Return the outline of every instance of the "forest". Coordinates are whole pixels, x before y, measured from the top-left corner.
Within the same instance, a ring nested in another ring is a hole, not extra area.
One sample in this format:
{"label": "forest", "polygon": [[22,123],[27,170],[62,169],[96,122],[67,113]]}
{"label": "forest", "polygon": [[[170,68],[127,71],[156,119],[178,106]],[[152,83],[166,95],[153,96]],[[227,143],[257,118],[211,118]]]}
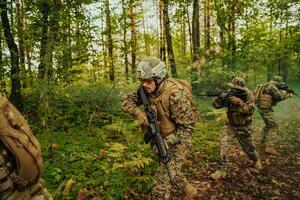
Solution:
{"label": "forest", "polygon": [[[237,142],[231,145],[229,159],[231,163],[226,172],[219,177],[212,176],[220,168],[219,143],[219,133],[226,119],[225,109],[215,110],[212,106],[213,98],[196,95],[202,92],[216,92],[224,90],[233,77],[238,76],[246,80],[245,85],[254,92],[256,85],[270,81],[273,76],[280,76],[296,94],[300,94],[300,4],[298,0],[104,0],[0,0],[0,89],[26,118],[42,147],[43,159],[43,176],[47,187],[54,199],[100,200],[125,199],[146,199],[153,184],[153,177],[159,164],[153,159],[150,147],[143,142],[143,135],[137,120],[121,110],[121,98],[136,90],[140,83],[136,76],[138,61],[145,56],[156,56],[166,63],[169,77],[188,80],[192,86],[199,117],[184,168],[185,177],[199,190],[195,199],[300,199],[300,97],[295,95],[274,107],[274,113],[279,123],[279,133],[273,139],[280,154],[276,156],[261,154],[263,169],[260,173],[252,169],[249,161]],[[254,136],[254,143],[258,145],[263,122],[256,109],[253,118]]]}

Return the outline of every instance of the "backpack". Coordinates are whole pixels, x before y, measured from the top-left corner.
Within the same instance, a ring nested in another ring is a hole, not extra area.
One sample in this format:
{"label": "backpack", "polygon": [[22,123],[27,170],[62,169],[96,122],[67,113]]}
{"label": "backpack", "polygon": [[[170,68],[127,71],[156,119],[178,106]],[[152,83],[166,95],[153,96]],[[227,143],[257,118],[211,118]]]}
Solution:
{"label": "backpack", "polygon": [[[39,143],[33,134],[27,122],[17,109],[11,104],[3,94],[0,94],[0,139],[2,143],[5,148],[13,157],[14,163],[12,172],[9,176],[12,182],[13,182],[20,188],[24,188],[31,185],[35,184],[39,180],[41,172],[42,164],[42,158],[41,151]],[[1,182],[0,185],[1,188]]]}
{"label": "backpack", "polygon": [[267,84],[261,84],[257,85],[255,90],[254,92],[255,102],[258,106],[258,107],[266,109],[271,107],[272,105],[272,96],[268,94],[263,94],[264,89],[268,86],[268,82]]}
{"label": "backpack", "polygon": [[[186,93],[189,100],[191,104],[192,108],[193,115],[195,120],[198,120],[199,118],[199,117],[197,113],[197,109],[194,97],[192,94],[192,89],[191,84],[187,80],[171,78],[172,79],[167,79],[171,82],[174,83]],[[170,94],[170,93],[166,92],[162,97],[162,101],[164,102],[168,102]],[[171,92],[171,90],[169,90],[167,91]]]}

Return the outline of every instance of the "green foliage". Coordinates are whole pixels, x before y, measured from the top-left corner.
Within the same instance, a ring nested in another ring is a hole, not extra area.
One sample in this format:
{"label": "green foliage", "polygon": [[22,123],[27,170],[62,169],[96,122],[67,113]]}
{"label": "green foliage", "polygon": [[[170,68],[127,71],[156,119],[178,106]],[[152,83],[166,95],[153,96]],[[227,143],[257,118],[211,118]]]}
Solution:
{"label": "green foliage", "polygon": [[[51,192],[55,192],[56,198],[70,199],[74,199],[77,194],[81,189],[85,188],[89,190],[90,195],[95,194],[102,196],[106,199],[121,199],[125,194],[132,195],[131,192],[143,194],[148,191],[152,184],[152,176],[155,165],[150,157],[150,150],[148,147],[132,141],[128,144],[111,141],[103,136],[103,132],[100,131],[92,135],[84,133],[72,133],[54,132],[50,133],[45,132],[38,137],[42,143],[44,154],[44,177]],[[66,182],[72,178],[73,183],[68,194],[64,194],[63,189],[56,186],[62,184],[66,187]]]}

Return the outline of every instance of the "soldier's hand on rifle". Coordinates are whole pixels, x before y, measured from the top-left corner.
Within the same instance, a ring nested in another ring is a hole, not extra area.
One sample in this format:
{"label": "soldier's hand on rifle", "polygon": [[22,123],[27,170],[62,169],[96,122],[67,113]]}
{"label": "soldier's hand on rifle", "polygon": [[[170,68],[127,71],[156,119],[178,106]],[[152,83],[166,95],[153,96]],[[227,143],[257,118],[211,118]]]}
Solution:
{"label": "soldier's hand on rifle", "polygon": [[285,90],[284,91],[283,89],[282,94],[285,98],[289,98],[292,97],[293,94]]}
{"label": "soldier's hand on rifle", "polygon": [[149,127],[147,126],[149,126],[149,122],[147,116],[147,114],[143,111],[139,109],[135,112],[135,114],[138,120],[140,125],[145,126]]}
{"label": "soldier's hand on rifle", "polygon": [[223,99],[224,100],[226,93],[222,93],[222,94],[215,98],[215,100],[218,104],[222,104]]}
{"label": "soldier's hand on rifle", "polygon": [[228,98],[229,103],[236,105],[242,105],[243,103],[243,102],[240,98],[233,96],[232,96]]}
{"label": "soldier's hand on rifle", "polygon": [[165,136],[165,140],[168,146],[172,146],[180,143],[180,141],[178,137],[174,134],[172,134],[168,135],[166,138]]}

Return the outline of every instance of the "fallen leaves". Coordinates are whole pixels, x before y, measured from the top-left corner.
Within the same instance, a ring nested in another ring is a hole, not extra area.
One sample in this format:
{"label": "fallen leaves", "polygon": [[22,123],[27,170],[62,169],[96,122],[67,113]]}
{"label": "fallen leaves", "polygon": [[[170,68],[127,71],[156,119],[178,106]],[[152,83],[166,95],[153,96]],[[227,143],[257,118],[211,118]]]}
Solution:
{"label": "fallen leaves", "polygon": [[216,171],[212,174],[210,176],[212,179],[217,180],[222,179],[220,178],[225,178],[226,176],[226,172],[223,172],[218,170]]}

